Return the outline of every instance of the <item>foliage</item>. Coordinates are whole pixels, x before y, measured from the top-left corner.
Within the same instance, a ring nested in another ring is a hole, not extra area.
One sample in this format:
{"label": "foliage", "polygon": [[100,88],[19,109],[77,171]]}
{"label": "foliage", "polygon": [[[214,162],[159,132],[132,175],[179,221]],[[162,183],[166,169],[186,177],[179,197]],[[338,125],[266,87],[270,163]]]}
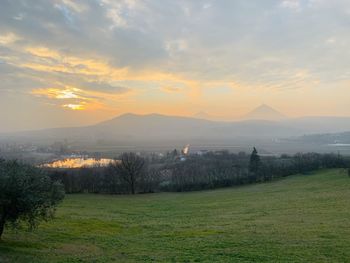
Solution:
{"label": "foliage", "polygon": [[56,205],[63,199],[64,195],[63,187],[59,182],[54,182],[44,173],[39,169],[29,165],[22,164],[16,161],[0,161],[0,238],[6,222],[11,223],[13,226],[17,226],[19,221],[23,220],[23,221],[27,222],[30,228],[34,228],[40,220],[44,220],[52,217]]}

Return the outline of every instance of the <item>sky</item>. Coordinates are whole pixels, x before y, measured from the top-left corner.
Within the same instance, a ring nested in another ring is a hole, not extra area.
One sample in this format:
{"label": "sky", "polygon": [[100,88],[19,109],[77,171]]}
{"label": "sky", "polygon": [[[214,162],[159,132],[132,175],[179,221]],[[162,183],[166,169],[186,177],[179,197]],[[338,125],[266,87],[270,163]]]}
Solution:
{"label": "sky", "polygon": [[199,112],[204,112],[215,119],[235,120],[264,102],[291,117],[323,115],[332,116],[350,116],[350,0],[186,0],[27,0],[0,0],[0,132],[4,132],[52,127],[89,125],[129,112],[140,114],[158,113],[169,115],[192,116]]}

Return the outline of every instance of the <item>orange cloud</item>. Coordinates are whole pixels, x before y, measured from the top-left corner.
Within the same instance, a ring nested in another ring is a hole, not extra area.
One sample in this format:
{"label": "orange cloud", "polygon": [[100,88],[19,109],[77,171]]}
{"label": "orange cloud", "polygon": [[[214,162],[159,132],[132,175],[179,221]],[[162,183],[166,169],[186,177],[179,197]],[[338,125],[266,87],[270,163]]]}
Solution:
{"label": "orange cloud", "polygon": [[[224,115],[220,112],[226,104],[225,112],[233,111],[232,101],[235,100],[235,107],[243,108],[250,108],[260,103],[263,97],[266,102],[279,95],[272,95],[284,90],[317,85],[317,82],[307,70],[297,69],[293,71],[286,71],[282,70],[270,72],[250,80],[243,81],[233,76],[228,76],[220,80],[195,79],[179,73],[171,73],[155,69],[147,69],[137,70],[126,67],[119,68],[112,65],[104,58],[93,56],[86,58],[81,55],[72,55],[43,47],[29,47],[24,49],[25,55],[23,60],[19,57],[4,58],[12,65],[37,71],[39,76],[46,72],[49,76],[54,76],[58,73],[69,74],[69,78],[76,78],[76,84],[69,86],[65,83],[53,81],[57,88],[34,89],[31,93],[36,96],[40,96],[55,100],[62,107],[73,110],[104,110],[121,112],[125,111],[136,110],[140,112],[145,111],[174,112],[169,103],[156,105],[156,100],[151,99],[146,95],[148,87],[161,86],[160,90],[169,94],[180,92],[188,97],[182,98],[183,104],[190,103],[193,107],[202,108],[210,107],[216,115]],[[98,91],[98,83],[94,89],[91,84],[84,87],[84,83],[79,84],[79,80],[84,82],[93,83],[139,82],[143,87],[130,87],[126,93]],[[219,91],[215,92],[217,87],[227,87],[232,89],[232,95],[224,97]],[[250,101],[250,105],[246,105],[243,101]],[[174,109],[178,109],[173,101]],[[216,102],[220,100],[220,105]]]}
{"label": "orange cloud", "polygon": [[38,71],[51,72],[73,73],[98,77],[99,80],[108,81],[122,81],[126,80],[150,82],[168,82],[170,81],[184,84],[190,87],[199,83],[198,81],[189,79],[179,75],[161,71],[148,69],[144,70],[132,71],[127,67],[119,68],[112,66],[105,60],[101,58],[90,58],[88,59],[80,57],[63,54],[57,51],[43,47],[30,47],[25,49],[25,51],[34,57],[31,61],[19,64],[22,67]]}
{"label": "orange cloud", "polygon": [[85,110],[85,108],[83,104],[65,104],[61,106],[64,108],[68,108],[72,110]]}
{"label": "orange cloud", "polygon": [[123,99],[123,97],[130,94],[125,93],[119,94],[104,92],[88,90],[69,86],[66,86],[62,88],[45,88],[35,89],[31,91],[31,94],[40,97],[45,97],[49,99],[58,101],[61,107],[73,110],[88,110],[107,109],[110,107],[106,105],[116,103]]}
{"label": "orange cloud", "polygon": [[[175,74],[153,69],[135,70],[128,68],[120,68],[112,66],[105,60],[97,57],[88,59],[81,57],[64,54],[56,50],[52,50],[45,47],[30,47],[25,49],[25,52],[30,54],[31,58],[24,62],[16,61],[16,65],[36,71],[50,73],[67,73],[81,77],[83,76],[87,81],[104,82],[108,83],[118,81],[137,81],[142,83],[145,87],[154,85],[155,84],[163,86],[162,90],[168,93],[182,91],[193,101],[198,99],[201,94],[201,87],[207,86],[200,81],[187,78],[179,74]],[[66,88],[59,88],[35,89],[31,93],[38,96],[43,96],[54,99],[76,99],[75,104],[79,105],[82,100],[89,103],[80,108],[89,109],[92,102],[98,102],[99,108],[104,107],[113,107],[119,105],[120,100],[127,94],[112,93],[88,90],[84,88],[68,87],[61,83]],[[127,95],[130,96],[144,92],[142,88],[128,90]],[[67,105],[72,103],[64,103]]]}
{"label": "orange cloud", "polygon": [[[113,78],[117,78],[125,76],[127,73],[127,68],[118,68],[110,67],[107,62],[100,59],[89,59],[63,54],[57,51],[43,47],[30,47],[26,48],[26,52],[34,56],[34,61],[20,64],[21,67],[27,68],[38,71],[51,72],[57,72],[77,74],[96,76],[113,76]],[[42,60],[36,60],[35,57],[44,59]]]}

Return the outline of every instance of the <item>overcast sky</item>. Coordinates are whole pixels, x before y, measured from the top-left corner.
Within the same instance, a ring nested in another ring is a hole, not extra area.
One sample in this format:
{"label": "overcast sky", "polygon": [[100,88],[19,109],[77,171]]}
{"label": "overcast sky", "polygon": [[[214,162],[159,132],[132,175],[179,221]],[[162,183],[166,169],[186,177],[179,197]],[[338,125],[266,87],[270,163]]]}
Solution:
{"label": "overcast sky", "polygon": [[91,124],[128,112],[145,114],[155,112],[164,114],[190,116],[201,111],[220,118],[235,119],[262,103],[267,103],[290,117],[309,115],[329,115],[350,116],[350,0],[196,0],[73,0],[0,0],[0,131],[5,131]]}

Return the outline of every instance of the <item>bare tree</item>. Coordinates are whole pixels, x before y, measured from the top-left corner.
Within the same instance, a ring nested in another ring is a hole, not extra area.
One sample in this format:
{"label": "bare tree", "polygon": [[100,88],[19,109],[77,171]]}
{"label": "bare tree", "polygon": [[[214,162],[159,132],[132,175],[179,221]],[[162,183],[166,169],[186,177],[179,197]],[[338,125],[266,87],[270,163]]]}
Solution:
{"label": "bare tree", "polygon": [[121,177],[129,186],[129,188],[132,194],[135,194],[138,181],[142,176],[144,173],[145,160],[134,153],[130,152],[131,153],[124,153],[120,156],[120,160],[117,164],[116,162],[115,168],[117,172]]}

